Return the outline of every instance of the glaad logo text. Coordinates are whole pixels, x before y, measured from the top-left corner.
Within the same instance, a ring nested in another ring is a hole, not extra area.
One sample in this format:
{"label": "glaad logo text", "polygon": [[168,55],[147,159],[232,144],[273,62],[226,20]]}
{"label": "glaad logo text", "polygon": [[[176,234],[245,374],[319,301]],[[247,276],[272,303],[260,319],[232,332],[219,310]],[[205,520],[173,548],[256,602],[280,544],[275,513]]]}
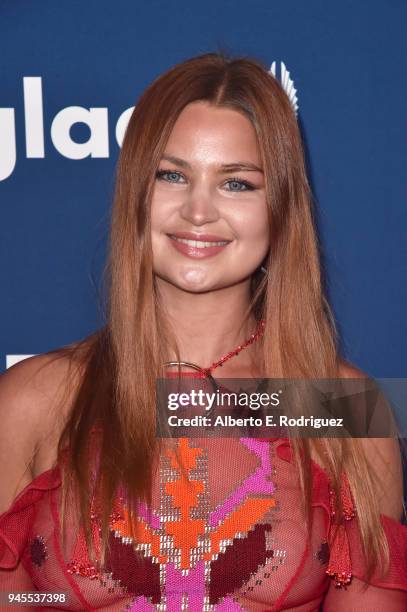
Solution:
{"label": "glaad logo text", "polygon": [[[50,128],[50,133],[52,142],[57,151],[66,158],[78,160],[88,157],[97,158],[109,158],[109,152],[108,109],[102,107],[89,109],[79,106],[69,106],[59,111],[53,119]],[[44,123],[42,81],[42,77],[23,77],[26,158],[45,158],[44,135]],[[16,148],[15,108],[0,108],[0,181],[7,179],[13,172],[17,161]],[[130,107],[123,112],[119,117],[116,124],[115,133],[117,144],[121,146],[127,125],[134,108]],[[75,142],[70,135],[71,127],[78,122],[88,125],[90,135],[87,141],[82,143]]]}

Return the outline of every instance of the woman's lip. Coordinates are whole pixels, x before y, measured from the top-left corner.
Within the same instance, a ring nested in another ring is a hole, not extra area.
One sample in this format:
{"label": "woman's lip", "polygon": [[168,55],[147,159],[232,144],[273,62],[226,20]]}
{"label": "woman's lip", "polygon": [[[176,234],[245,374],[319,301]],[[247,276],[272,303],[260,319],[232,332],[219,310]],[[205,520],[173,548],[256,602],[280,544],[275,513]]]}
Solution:
{"label": "woman's lip", "polygon": [[189,240],[194,240],[208,242],[215,242],[226,241],[230,242],[231,240],[221,236],[213,234],[188,232],[180,231],[179,232],[175,232],[167,234],[169,237],[174,236],[178,238],[181,238]]}
{"label": "woman's lip", "polygon": [[[222,245],[199,247],[194,246],[180,242],[171,237],[173,235],[168,235],[171,243],[177,251],[186,256],[192,258],[197,259],[201,259],[213,256],[219,253],[228,246],[229,241],[228,244]],[[197,240],[195,237],[193,240]]]}

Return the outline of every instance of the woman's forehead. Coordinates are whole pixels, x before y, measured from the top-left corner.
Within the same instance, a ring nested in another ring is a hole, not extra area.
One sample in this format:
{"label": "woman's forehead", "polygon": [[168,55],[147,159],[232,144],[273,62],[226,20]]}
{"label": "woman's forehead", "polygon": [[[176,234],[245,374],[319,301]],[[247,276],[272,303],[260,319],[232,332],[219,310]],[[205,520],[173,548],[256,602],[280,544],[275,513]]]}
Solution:
{"label": "woman's forehead", "polygon": [[250,121],[243,113],[228,107],[217,107],[204,101],[197,101],[186,106],[180,114],[175,123],[165,148],[164,155],[183,159],[187,162],[210,164],[215,167],[227,164],[235,164],[243,160],[249,164],[260,166],[260,155],[256,133]]}

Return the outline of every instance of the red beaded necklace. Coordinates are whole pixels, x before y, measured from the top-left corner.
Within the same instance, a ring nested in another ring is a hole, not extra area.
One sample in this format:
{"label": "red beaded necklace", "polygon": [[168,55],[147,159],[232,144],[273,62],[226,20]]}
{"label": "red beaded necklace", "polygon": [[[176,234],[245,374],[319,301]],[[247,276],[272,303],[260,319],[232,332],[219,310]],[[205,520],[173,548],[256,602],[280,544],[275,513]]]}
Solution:
{"label": "red beaded necklace", "polygon": [[253,343],[264,334],[265,323],[263,319],[259,321],[256,332],[252,334],[243,344],[238,346],[232,351],[231,351],[207,368],[203,368],[195,364],[188,362],[182,362],[171,361],[164,364],[166,366],[170,366],[181,365],[190,367],[200,372],[200,378],[212,378],[211,373],[215,368],[223,366],[224,363],[241,352],[245,348]]}

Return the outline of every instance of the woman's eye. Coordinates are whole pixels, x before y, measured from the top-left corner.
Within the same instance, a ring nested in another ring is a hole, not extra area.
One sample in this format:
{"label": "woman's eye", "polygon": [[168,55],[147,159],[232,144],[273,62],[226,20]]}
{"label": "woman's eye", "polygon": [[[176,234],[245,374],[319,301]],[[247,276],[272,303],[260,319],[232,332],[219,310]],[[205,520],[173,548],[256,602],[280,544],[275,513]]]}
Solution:
{"label": "woman's eye", "polygon": [[225,184],[228,184],[230,188],[229,190],[232,191],[244,191],[249,190],[249,191],[254,189],[254,186],[249,183],[248,182],[235,179],[231,179]]}
{"label": "woman's eye", "polygon": [[[156,179],[165,181],[169,183],[178,184],[182,184],[185,182],[185,178],[180,172],[172,170],[166,170],[158,170],[156,174]],[[255,189],[255,187],[246,181],[241,180],[237,178],[233,178],[228,180],[225,184],[228,185],[228,191],[238,192],[243,191],[250,191]]]}
{"label": "woman's eye", "polygon": [[161,179],[171,183],[180,183],[179,179],[183,178],[182,174],[178,172],[174,171],[166,170],[161,170],[157,171],[156,176],[160,180]]}

